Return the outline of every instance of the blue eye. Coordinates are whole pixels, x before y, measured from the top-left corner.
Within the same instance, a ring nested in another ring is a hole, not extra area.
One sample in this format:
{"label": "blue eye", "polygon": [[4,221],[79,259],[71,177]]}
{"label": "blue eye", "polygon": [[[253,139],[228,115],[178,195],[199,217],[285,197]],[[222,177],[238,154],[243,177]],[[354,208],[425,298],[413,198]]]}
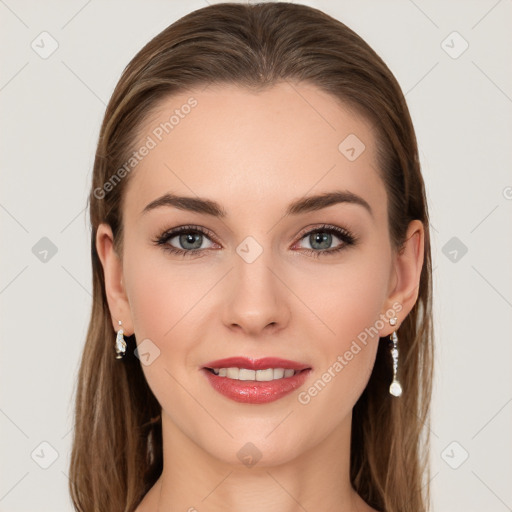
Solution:
{"label": "blue eye", "polygon": [[178,239],[179,245],[188,251],[185,252],[191,252],[188,250],[194,250],[204,249],[203,244],[205,237],[204,233],[188,231],[183,234],[178,234],[170,237],[167,243],[171,244],[169,243],[174,239]]}
{"label": "blue eye", "polygon": [[[204,256],[207,249],[211,248],[214,243],[210,239],[214,237],[210,232],[199,226],[187,225],[168,230],[154,240],[155,244],[162,247],[167,252],[184,257],[197,256]],[[348,230],[336,226],[328,225],[322,225],[305,233],[300,237],[299,242],[305,238],[310,247],[302,248],[302,251],[315,257],[337,253],[347,247],[355,244],[357,240]],[[334,248],[329,248],[333,242],[333,238],[342,241],[339,245]],[[203,244],[205,240],[210,240],[211,245],[204,247]],[[176,239],[179,246],[178,248],[170,242]]]}
{"label": "blue eye", "polygon": [[[315,257],[322,255],[331,255],[344,249],[348,246],[354,245],[356,241],[354,236],[345,229],[327,225],[310,231],[303,236],[301,240],[306,239],[310,247],[305,248],[307,253]],[[343,243],[333,248],[329,248],[333,242],[333,237],[338,239]]]}
{"label": "blue eye", "polygon": [[[186,257],[193,255],[197,255],[206,249],[203,245],[203,241],[209,234],[202,228],[198,226],[189,226],[183,226],[167,231],[155,240],[155,243],[162,246],[164,250],[170,253],[180,255]],[[177,239],[177,243],[183,248],[176,247],[170,243],[173,239]]]}

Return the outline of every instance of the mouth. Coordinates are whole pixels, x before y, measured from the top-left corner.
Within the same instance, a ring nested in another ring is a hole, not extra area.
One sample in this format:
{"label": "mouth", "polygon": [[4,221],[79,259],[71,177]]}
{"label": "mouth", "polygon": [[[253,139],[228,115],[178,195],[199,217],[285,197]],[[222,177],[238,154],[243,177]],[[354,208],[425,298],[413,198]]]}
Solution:
{"label": "mouth", "polygon": [[265,403],[277,400],[292,392],[303,384],[312,370],[311,366],[299,362],[275,358],[265,358],[256,360],[243,357],[235,357],[209,362],[201,369],[214,389],[221,394],[230,399],[239,402],[257,404]]}

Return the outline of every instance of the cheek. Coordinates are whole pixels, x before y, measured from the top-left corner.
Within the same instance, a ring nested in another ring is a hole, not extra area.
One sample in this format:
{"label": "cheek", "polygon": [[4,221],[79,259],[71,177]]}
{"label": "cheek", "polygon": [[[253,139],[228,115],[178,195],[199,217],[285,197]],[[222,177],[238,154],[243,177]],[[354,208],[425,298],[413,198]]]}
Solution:
{"label": "cheek", "polygon": [[[388,261],[386,257],[367,256],[361,254],[345,266],[313,276],[314,288],[309,287],[307,304],[314,314],[314,322],[307,322],[306,329],[316,326],[316,337],[314,330],[308,331],[308,337],[315,340],[315,352],[319,359],[313,380],[313,386],[305,391],[298,401],[304,405],[314,403],[311,409],[318,415],[320,409],[334,405],[333,416],[339,419],[349,412],[366,386],[373,369],[381,332],[385,324],[383,305],[387,296],[389,273]],[[306,290],[303,284],[303,295]]]}
{"label": "cheek", "polygon": [[154,339],[161,339],[165,333],[172,327],[173,319],[179,308],[179,296],[167,282],[161,268],[158,272],[142,264],[138,264],[133,270],[129,289],[127,289],[135,332],[137,339],[147,338]]}
{"label": "cheek", "polygon": [[205,265],[196,265],[196,269],[191,272],[190,263],[181,265],[167,259],[165,253],[152,249],[146,250],[134,247],[132,251],[127,250],[124,265],[126,287],[137,343],[151,341],[156,347],[155,351],[158,355],[150,365],[144,365],[143,370],[150,386],[159,400],[170,393],[170,388],[179,390],[179,385],[172,379],[172,375],[182,382],[192,372],[197,371],[197,362],[193,358],[197,345],[201,340],[201,321],[208,301],[204,299],[208,291],[218,280]]}
{"label": "cheek", "polygon": [[[137,343],[140,350],[141,343],[146,343],[145,347],[150,347],[151,361],[146,365],[141,357],[142,369],[149,386],[165,411],[178,411],[185,419],[197,413],[197,406],[189,395],[196,396],[198,392],[189,374],[197,369],[189,364],[190,354],[196,343],[194,336],[190,334],[190,322],[195,323],[198,307],[198,303],[207,290],[207,285],[211,280],[203,273],[195,274],[179,270],[179,265],[166,262],[165,258],[153,251],[148,251],[142,258],[142,253],[135,250],[125,260],[126,284]],[[178,418],[172,419],[177,424],[185,420]],[[181,428],[187,428],[185,423]]]}
{"label": "cheek", "polygon": [[126,285],[135,332],[138,338],[153,338],[161,341],[172,338],[176,330],[178,330],[187,315],[200,300],[205,291],[205,287],[210,281],[207,274],[201,271],[192,272],[184,266],[178,265],[174,262],[168,261],[162,251],[153,249],[139,250],[135,249],[125,260]]}
{"label": "cheek", "polygon": [[[382,321],[378,321],[387,296],[387,292],[389,276],[389,267],[385,258],[380,259],[370,255],[359,254],[351,259],[346,265],[322,269],[320,268],[309,277],[308,282],[297,283],[295,287],[300,288],[300,295],[307,298],[306,302],[309,309],[318,320],[318,329],[322,331],[321,339],[325,339],[325,346],[329,347],[329,352],[342,349],[362,333],[369,332],[367,341],[378,340],[378,336],[375,332],[375,328],[379,331],[383,328]],[[359,337],[364,339],[364,334]]]}

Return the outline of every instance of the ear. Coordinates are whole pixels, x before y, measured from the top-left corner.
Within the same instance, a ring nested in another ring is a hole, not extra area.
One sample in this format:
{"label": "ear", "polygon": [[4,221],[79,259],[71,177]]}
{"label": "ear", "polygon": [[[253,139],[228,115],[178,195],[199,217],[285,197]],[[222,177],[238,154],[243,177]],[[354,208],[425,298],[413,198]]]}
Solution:
{"label": "ear", "polygon": [[418,298],[420,278],[424,259],[424,227],[421,221],[417,220],[410,221],[407,231],[405,243],[396,254],[394,258],[394,263],[390,283],[390,292],[386,301],[387,310],[395,310],[398,321],[395,326],[391,326],[387,322],[385,327],[381,332],[380,337],[387,336],[397,329],[412,309]]}
{"label": "ear", "polygon": [[96,248],[104,271],[105,289],[113,327],[115,331],[119,330],[119,321],[122,321],[122,327],[125,334],[129,336],[134,332],[129,304],[123,282],[123,273],[122,262],[115,250],[114,245],[114,239],[111,228],[108,224],[103,223],[98,226],[96,237]]}

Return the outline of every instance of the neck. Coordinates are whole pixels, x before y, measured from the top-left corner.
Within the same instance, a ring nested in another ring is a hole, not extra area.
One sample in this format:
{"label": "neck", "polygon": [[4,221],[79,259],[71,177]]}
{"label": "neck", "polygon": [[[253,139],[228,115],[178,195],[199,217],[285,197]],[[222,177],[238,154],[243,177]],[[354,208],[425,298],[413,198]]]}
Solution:
{"label": "neck", "polygon": [[[291,512],[319,510],[337,512],[359,512],[371,510],[351,487],[349,475],[351,414],[319,444],[305,450],[301,447],[280,447],[288,450],[293,455],[288,460],[275,463],[276,459],[269,457],[265,465],[262,460],[252,464],[230,463],[213,456],[195,443],[178,428],[168,415],[162,412],[163,454],[164,458],[163,471],[159,479],[143,500],[136,512],[164,512],[185,511],[189,512],[239,510],[247,512]],[[232,438],[226,444],[226,450],[230,450],[229,446],[245,446],[245,454],[257,456],[258,452],[247,443],[235,442]]]}

